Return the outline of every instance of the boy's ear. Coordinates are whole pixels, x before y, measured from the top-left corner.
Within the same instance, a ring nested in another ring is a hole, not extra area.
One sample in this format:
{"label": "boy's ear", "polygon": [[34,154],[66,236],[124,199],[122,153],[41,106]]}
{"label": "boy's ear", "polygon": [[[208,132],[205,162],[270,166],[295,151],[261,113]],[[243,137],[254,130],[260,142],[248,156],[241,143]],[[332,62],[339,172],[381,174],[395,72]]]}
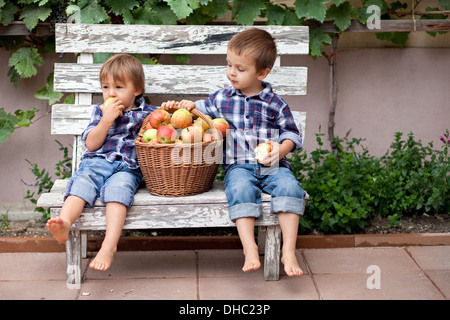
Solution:
{"label": "boy's ear", "polygon": [[258,80],[260,80],[260,81],[267,77],[268,73],[269,74],[271,70],[270,68],[265,68],[258,72]]}

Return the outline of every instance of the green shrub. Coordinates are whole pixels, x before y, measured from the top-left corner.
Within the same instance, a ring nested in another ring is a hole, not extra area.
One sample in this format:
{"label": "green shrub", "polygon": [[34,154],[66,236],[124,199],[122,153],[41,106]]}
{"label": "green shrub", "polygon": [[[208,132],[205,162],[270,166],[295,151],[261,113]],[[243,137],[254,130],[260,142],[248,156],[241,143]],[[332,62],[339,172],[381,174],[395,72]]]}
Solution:
{"label": "green shrub", "polygon": [[303,151],[294,154],[291,160],[294,174],[310,196],[305,213],[300,220],[300,232],[308,232],[315,229],[324,233],[355,233],[363,229],[372,215],[377,214],[390,219],[392,224],[396,224],[405,215],[415,215],[422,212],[442,213],[450,211],[450,194],[448,166],[448,130],[446,134],[442,150],[433,150],[433,145],[423,146],[421,142],[414,139],[414,135],[410,133],[407,140],[402,140],[403,133],[395,133],[395,140],[386,154],[380,158],[370,156],[368,150],[361,145],[362,139],[337,138],[333,140],[339,150],[335,155],[323,148],[322,135],[320,131],[315,135],[319,147],[308,155]]}

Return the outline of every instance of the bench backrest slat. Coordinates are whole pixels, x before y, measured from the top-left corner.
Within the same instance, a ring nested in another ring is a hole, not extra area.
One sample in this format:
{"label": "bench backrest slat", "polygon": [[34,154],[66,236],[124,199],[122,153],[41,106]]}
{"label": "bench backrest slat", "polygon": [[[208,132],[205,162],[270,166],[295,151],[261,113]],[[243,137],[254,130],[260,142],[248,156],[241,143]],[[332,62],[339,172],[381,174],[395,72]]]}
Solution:
{"label": "bench backrest slat", "polygon": [[[194,25],[188,26],[166,25],[122,25],[64,24],[57,24],[55,29],[56,41],[56,52],[65,53],[76,53],[80,52],[89,53],[122,53],[185,54],[226,54],[227,41],[235,34],[250,27],[246,26],[214,26]],[[264,29],[273,35],[277,42],[278,53],[282,55],[289,54],[308,54],[309,35],[308,27],[300,26],[258,26],[258,28]]]}
{"label": "bench backrest slat", "polygon": [[[146,77],[146,94],[151,95],[170,95],[174,94],[185,95],[207,95],[229,85],[229,81],[226,77],[226,66],[220,66],[175,65],[144,65],[144,70]],[[54,79],[54,90],[58,92],[101,93],[101,88],[99,80],[99,72],[102,65],[96,64],[59,64],[55,64]],[[275,67],[266,79],[281,96],[288,95],[302,95],[306,94],[307,73],[307,68],[303,67]]]}

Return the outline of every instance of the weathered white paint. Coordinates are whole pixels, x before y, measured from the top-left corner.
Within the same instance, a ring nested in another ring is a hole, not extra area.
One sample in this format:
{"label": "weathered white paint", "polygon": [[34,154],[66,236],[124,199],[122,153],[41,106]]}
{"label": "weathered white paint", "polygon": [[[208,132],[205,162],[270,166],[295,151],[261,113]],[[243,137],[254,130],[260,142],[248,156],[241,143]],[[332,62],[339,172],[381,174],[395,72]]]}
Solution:
{"label": "weathered white paint", "polygon": [[[254,26],[210,26],[193,25],[187,26],[163,25],[113,25],[77,24],[57,24],[55,29],[56,39],[56,52],[62,53],[67,52],[76,53],[80,52],[89,53],[103,52],[108,53],[123,53],[184,54],[225,54],[227,43],[233,35],[246,29],[252,28]],[[300,26],[256,26],[266,30],[276,38],[278,54],[308,54],[309,33],[308,27]]]}
{"label": "weathered white paint", "polygon": [[[146,94],[151,95],[207,95],[225,87],[231,85],[226,77],[226,66],[175,65],[144,65],[144,70],[146,77]],[[101,88],[99,80],[100,64],[60,64],[56,63],[54,74],[54,90],[58,92],[101,93]],[[307,73],[307,68],[301,67],[274,67],[266,79],[277,93],[281,95],[306,95]]]}

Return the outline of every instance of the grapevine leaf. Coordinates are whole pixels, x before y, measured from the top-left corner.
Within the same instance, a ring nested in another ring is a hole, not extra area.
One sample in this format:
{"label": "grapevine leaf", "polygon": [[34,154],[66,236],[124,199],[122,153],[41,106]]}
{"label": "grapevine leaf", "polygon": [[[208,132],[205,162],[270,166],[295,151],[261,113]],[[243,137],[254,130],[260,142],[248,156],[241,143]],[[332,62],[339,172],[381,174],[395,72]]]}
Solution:
{"label": "grapevine leaf", "polygon": [[367,9],[371,6],[374,5],[380,8],[380,16],[386,13],[389,8],[389,7],[384,0],[368,0],[364,2],[364,7],[359,8],[357,9],[359,16],[359,22],[363,24],[367,24],[367,19],[374,13],[372,12],[368,13]]}
{"label": "grapevine leaf", "polygon": [[326,17],[329,19],[333,19],[335,25],[340,31],[344,31],[349,27],[351,23],[351,19],[356,18],[356,12],[351,4],[347,1],[342,4],[338,6],[334,4],[328,9]]}
{"label": "grapevine leaf", "polygon": [[89,1],[86,5],[82,6],[81,9],[80,13],[81,23],[92,24],[103,22],[109,20],[109,17],[105,9],[95,1]]}
{"label": "grapevine leaf", "polygon": [[327,7],[323,4],[330,1],[316,0],[296,0],[294,4],[296,14],[300,19],[304,17],[317,20],[323,22],[325,18]]}
{"label": "grapevine leaf", "polygon": [[33,76],[37,74],[37,70],[33,65],[42,66],[44,62],[42,58],[39,54],[37,48],[23,47],[18,49],[15,53],[13,53],[8,62],[9,66],[13,67],[20,76],[22,78],[28,78]]}
{"label": "grapevine leaf", "polygon": [[0,143],[6,140],[14,130],[14,126],[16,122],[16,118],[11,114],[4,112],[4,108],[0,108]]}
{"label": "grapevine leaf", "polygon": [[222,18],[228,11],[228,0],[212,0],[212,1],[208,3],[208,5],[204,8],[209,16],[214,17]]}
{"label": "grapevine leaf", "polygon": [[332,40],[329,34],[325,33],[322,29],[318,28],[314,29],[310,29],[309,33],[310,39],[310,43],[309,47],[310,51],[310,55],[314,58],[316,58],[322,55],[322,45],[323,43],[327,44],[331,44]]}
{"label": "grapevine leaf", "polygon": [[260,0],[236,0],[233,2],[232,15],[232,19],[236,19],[236,24],[247,25],[253,25],[254,21],[260,14],[262,10],[266,7],[264,3]]}
{"label": "grapevine leaf", "polygon": [[139,2],[135,0],[109,0],[108,3],[110,5],[112,12],[116,15],[122,15],[125,13],[129,12],[139,5]]}
{"label": "grapevine leaf", "polygon": [[54,91],[54,81],[53,72],[48,76],[46,85],[38,90],[37,91],[34,96],[38,99],[44,100],[48,100],[48,105],[52,105],[56,103],[63,97],[63,93],[57,92]]}
{"label": "grapevine leaf", "polygon": [[4,25],[5,26],[9,25],[10,23],[14,21],[14,16],[17,11],[17,7],[14,4],[14,3],[9,2],[5,4],[7,5],[1,7],[0,12],[0,23]]}
{"label": "grapevine leaf", "polygon": [[134,19],[133,24],[142,24],[165,25],[173,25],[177,23],[178,18],[167,4],[161,2],[150,6],[146,5],[145,7],[139,7],[132,11]]}
{"label": "grapevine leaf", "polygon": [[45,21],[51,13],[52,9],[49,7],[42,7],[38,5],[28,5],[30,6],[25,6],[19,18],[24,20],[23,21],[27,29],[31,31],[35,28],[39,21]]}
{"label": "grapevine leaf", "polygon": [[377,39],[382,40],[390,41],[402,47],[404,47],[405,46],[409,36],[409,32],[382,32],[380,33],[376,33],[376,35]]}
{"label": "grapevine leaf", "polygon": [[183,19],[190,15],[193,11],[194,10],[198,8],[200,4],[199,0],[163,0],[167,3],[178,18],[179,19]]}
{"label": "grapevine leaf", "polygon": [[35,108],[26,111],[20,110],[21,109],[16,110],[14,114],[6,113],[3,108],[0,108],[0,143],[6,140],[15,129],[15,126],[23,126],[28,127],[35,115],[39,110]]}
{"label": "grapevine leaf", "polygon": [[16,125],[22,127],[29,127],[30,123],[31,125],[31,120],[35,117],[35,113],[39,111],[38,109],[34,108],[32,108],[32,109],[24,111],[20,109],[19,109],[15,111],[16,121]]}
{"label": "grapevine leaf", "polygon": [[10,67],[7,73],[7,75],[10,79],[10,82],[14,84],[14,87],[17,88],[19,79],[20,79],[20,75],[19,75],[14,67]]}
{"label": "grapevine leaf", "polygon": [[266,7],[266,16],[268,20],[268,25],[282,25],[285,19],[286,10],[280,6],[271,4],[272,3],[268,3]]}
{"label": "grapevine leaf", "polygon": [[450,0],[439,0],[439,2],[444,9],[446,10],[450,10]]}

